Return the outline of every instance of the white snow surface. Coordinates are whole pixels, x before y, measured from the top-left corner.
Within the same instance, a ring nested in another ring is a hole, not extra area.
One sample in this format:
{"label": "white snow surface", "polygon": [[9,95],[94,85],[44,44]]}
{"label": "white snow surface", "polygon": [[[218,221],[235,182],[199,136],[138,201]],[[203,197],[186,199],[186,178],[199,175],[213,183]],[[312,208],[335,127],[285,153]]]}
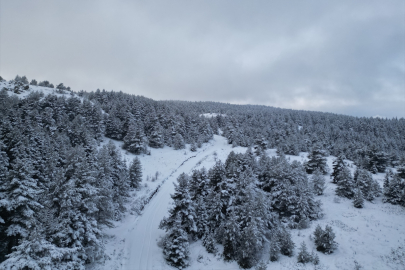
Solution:
{"label": "white snow surface", "polygon": [[226,116],[225,114],[215,113],[206,113],[199,115],[207,118],[212,118],[217,116],[220,115],[225,117]]}
{"label": "white snow surface", "polygon": [[[312,222],[310,228],[301,230],[292,230],[293,241],[296,245],[294,257],[280,256],[279,262],[268,262],[267,269],[293,270],[300,269],[355,269],[355,261],[364,269],[404,269],[405,254],[399,259],[391,254],[391,250],[400,247],[405,248],[405,211],[403,207],[382,203],[382,197],[378,198],[372,203],[366,201],[363,209],[354,208],[351,200],[346,199],[335,196],[335,185],[331,183],[329,174],[326,178],[327,187],[324,195],[316,197],[322,201],[325,215],[322,219]],[[242,147],[231,148],[224,137],[215,135],[213,140],[206,144],[195,153],[188,150],[174,150],[168,146],[162,149],[151,149],[151,155],[140,156],[143,169],[143,176],[142,189],[135,192],[129,203],[130,213],[121,221],[115,223],[116,227],[105,230],[106,236],[105,240],[106,250],[109,258],[102,263],[91,265],[89,269],[145,270],[154,269],[176,269],[166,264],[161,249],[157,243],[166,232],[157,228],[163,217],[167,215],[172,203],[171,195],[174,191],[174,183],[181,172],[190,173],[195,169],[212,167],[217,159],[225,161],[228,155],[232,151],[244,153],[247,149]],[[190,243],[190,266],[186,269],[214,269],[221,270],[240,269],[236,262],[224,262],[219,254],[215,255],[206,252],[200,241]],[[339,245],[337,250],[333,254],[327,255],[316,251],[311,235],[318,223],[324,228],[327,224],[331,226],[336,235],[335,239]],[[306,244],[309,251],[315,250],[320,258],[320,264],[315,268],[310,262],[306,265],[296,263],[297,259],[298,248],[303,240]],[[130,209],[143,197],[146,197],[161,183],[161,187],[139,216]],[[307,161],[307,153],[300,153],[300,156],[286,156],[289,160]],[[146,180],[147,176],[155,175],[155,171],[159,171],[159,178],[154,182]],[[372,175],[382,186],[384,174]],[[133,155],[121,150],[128,162],[132,161]],[[276,149],[270,149],[266,151],[271,157],[276,155]],[[329,156],[327,160],[330,168],[335,157]],[[268,261],[268,251],[264,250],[263,260]],[[113,141],[121,149],[122,142]],[[352,162],[348,161],[353,172],[355,168]]]}
{"label": "white snow surface", "polygon": [[[63,90],[64,93],[58,93],[58,89],[46,87],[31,85],[29,85],[29,89],[28,90],[24,90],[19,94],[14,93],[13,91],[9,91],[7,92],[10,96],[14,95],[19,97],[20,98],[24,98],[30,94],[30,93],[35,92],[35,91],[44,93],[44,95],[47,95],[52,94],[57,96],[61,96],[70,97],[73,93],[68,91]],[[13,81],[1,81],[0,84],[0,91],[4,87],[13,89],[15,85]],[[73,94],[77,97],[79,97],[77,95]]]}

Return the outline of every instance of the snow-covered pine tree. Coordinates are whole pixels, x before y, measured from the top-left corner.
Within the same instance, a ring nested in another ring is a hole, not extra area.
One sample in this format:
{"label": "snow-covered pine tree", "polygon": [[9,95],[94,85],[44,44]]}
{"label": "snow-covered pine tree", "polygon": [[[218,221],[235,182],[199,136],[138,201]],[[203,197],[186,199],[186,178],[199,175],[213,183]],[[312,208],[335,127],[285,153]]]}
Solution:
{"label": "snow-covered pine tree", "polygon": [[289,231],[283,227],[282,226],[278,233],[278,238],[280,249],[280,253],[287,256],[292,256],[294,252],[295,243],[292,241],[292,237],[290,231]]}
{"label": "snow-covered pine tree", "polygon": [[127,135],[124,138],[124,149],[126,149],[130,152],[138,155],[143,153],[147,153],[148,152],[147,147],[148,142],[146,137],[143,131],[143,128],[139,122],[132,119],[129,124]]}
{"label": "snow-covered pine tree", "polygon": [[353,203],[354,207],[359,208],[363,208],[364,206],[364,202],[363,193],[360,188],[356,188],[354,192],[354,194]]}
{"label": "snow-covered pine tree", "polygon": [[311,174],[317,169],[319,169],[322,174],[327,174],[329,169],[327,165],[326,160],[327,152],[318,147],[314,147],[314,148],[308,156],[308,160],[305,166],[306,168],[307,173]]}
{"label": "snow-covered pine tree", "polygon": [[142,168],[141,163],[138,157],[135,157],[132,162],[129,168],[129,176],[130,186],[137,189],[142,181]]}
{"label": "snow-covered pine tree", "polygon": [[389,168],[386,172],[386,174],[384,178],[383,189],[383,193],[385,196],[389,192],[389,188],[390,182],[394,175],[393,171],[390,169]]}
{"label": "snow-covered pine tree", "polygon": [[272,237],[270,239],[270,245],[269,249],[270,257],[269,256],[270,261],[275,262],[273,261],[278,261],[279,258],[280,248],[278,236],[276,233],[273,233]]}
{"label": "snow-covered pine tree", "polygon": [[315,170],[315,171],[312,176],[312,185],[315,195],[323,195],[323,193],[325,189],[325,179],[323,175],[319,170]]}
{"label": "snow-covered pine tree", "polygon": [[224,260],[229,261],[236,259],[236,257],[237,251],[239,247],[240,233],[240,229],[237,217],[233,211],[232,211],[228,214],[228,218],[223,222],[222,229],[223,233],[222,240],[223,247],[224,245],[223,254]]}
{"label": "snow-covered pine tree", "polygon": [[358,168],[355,173],[356,177],[355,179],[357,187],[361,190],[365,200],[372,201],[377,196],[379,196],[380,190],[379,185],[373,178],[370,172],[367,171],[363,169]]}
{"label": "snow-covered pine tree", "polygon": [[218,251],[216,246],[216,242],[213,233],[210,231],[206,231],[203,237],[202,242],[203,246],[205,247],[207,252],[209,253],[213,253],[214,254]]}
{"label": "snow-covered pine tree", "polygon": [[312,261],[312,259],[311,255],[307,250],[307,248],[305,243],[304,240],[301,244],[297,259],[298,263],[302,263],[304,264]]}
{"label": "snow-covered pine tree", "polygon": [[239,243],[239,247],[237,250],[238,256],[238,264],[243,268],[250,268],[258,263],[258,256],[260,252],[263,245],[263,236],[258,223],[257,224],[256,218],[252,217],[246,226],[241,232]]}
{"label": "snow-covered pine tree", "polygon": [[346,166],[337,176],[338,182],[337,180],[336,194],[339,196],[349,198],[349,199],[353,198],[355,185],[352,175],[350,171]]}
{"label": "snow-covered pine tree", "polygon": [[153,125],[152,128],[151,132],[149,136],[149,146],[153,148],[162,148],[164,145],[164,139],[163,134],[164,132],[162,127],[158,120],[156,120]]}
{"label": "snow-covered pine tree", "polygon": [[191,198],[188,185],[189,185],[190,178],[187,174],[183,173],[177,178],[178,184],[174,183],[175,187],[175,192],[171,196],[174,202],[174,207],[169,210],[169,217],[165,217],[161,222],[159,226],[160,229],[164,229],[167,231],[173,228],[174,224],[180,222],[180,223],[175,226],[181,226],[184,231],[188,234],[198,234],[196,223],[196,215],[193,200],[192,202]]}
{"label": "snow-covered pine tree", "polygon": [[128,171],[126,164],[122,159],[121,154],[115,145],[115,144],[110,141],[105,147],[107,148],[110,162],[110,167],[109,169],[112,182],[114,210],[115,210],[115,219],[118,220],[122,218],[122,214],[125,210],[124,204],[129,196],[129,187],[130,185]]}
{"label": "snow-covered pine tree", "polygon": [[193,140],[190,145],[190,151],[192,152],[196,152],[197,150],[197,146],[195,142]]}
{"label": "snow-covered pine tree", "polygon": [[338,180],[337,178],[338,174],[342,171],[345,166],[346,168],[346,163],[344,162],[345,156],[342,154],[341,154],[334,160],[333,165],[333,171],[331,174],[332,182],[336,184],[337,184]]}
{"label": "snow-covered pine tree", "polygon": [[184,149],[185,147],[185,143],[183,138],[181,134],[178,133],[174,136],[173,141],[173,146],[175,150]]}
{"label": "snow-covered pine tree", "polygon": [[405,206],[405,179],[401,178],[398,174],[396,174],[390,179],[388,188],[386,189],[384,202],[385,201],[395,205],[397,204],[403,206]]}
{"label": "snow-covered pine tree", "polygon": [[163,247],[163,253],[165,258],[169,265],[173,266],[179,269],[185,269],[189,264],[189,244],[188,237],[186,232],[183,228],[182,219],[183,219],[180,215],[180,213],[174,217],[174,221],[168,232],[167,238]]}
{"label": "snow-covered pine tree", "polygon": [[109,112],[109,113],[105,120],[106,125],[105,132],[105,136],[109,138],[114,139],[121,140],[122,138],[122,131],[123,125],[120,119],[116,116],[117,113],[115,109],[114,109]]}
{"label": "snow-covered pine tree", "polygon": [[337,247],[337,243],[334,241],[335,237],[335,235],[332,229],[333,228],[328,225],[326,225],[325,230],[322,230],[319,225],[318,225],[314,233],[314,240],[318,251],[329,254],[333,252]]}
{"label": "snow-covered pine tree", "polygon": [[39,196],[43,191],[38,185],[38,181],[34,178],[35,172],[34,167],[30,159],[24,157],[24,153],[27,151],[24,145],[20,144],[17,149],[13,149],[19,153],[17,158],[10,162],[10,169],[5,182],[1,186],[1,194],[0,207],[5,210],[3,218],[6,229],[7,238],[3,241],[8,243],[8,253],[12,252],[12,247],[17,246],[20,240],[26,239],[29,235],[30,230],[34,227],[37,222],[36,212],[43,207],[39,202]]}
{"label": "snow-covered pine tree", "polygon": [[104,256],[104,247],[101,238],[101,231],[96,219],[96,215],[98,211],[97,202],[99,191],[96,185],[96,168],[94,163],[90,161],[81,147],[74,147],[67,154],[66,164],[62,175],[55,180],[55,184],[52,191],[53,201],[53,207],[56,211],[55,223],[48,229],[52,237],[52,242],[59,247],[68,250],[74,249],[75,253],[71,256],[63,257],[63,260],[74,265],[78,265],[78,269],[84,268],[85,263],[91,262]]}

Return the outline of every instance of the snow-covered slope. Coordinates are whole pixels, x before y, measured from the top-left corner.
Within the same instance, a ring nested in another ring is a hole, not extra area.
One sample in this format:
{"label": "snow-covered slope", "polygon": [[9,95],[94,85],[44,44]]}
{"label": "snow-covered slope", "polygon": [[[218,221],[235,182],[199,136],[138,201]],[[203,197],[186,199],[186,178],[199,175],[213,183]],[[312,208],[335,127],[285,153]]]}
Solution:
{"label": "snow-covered slope", "polygon": [[[312,264],[303,265],[296,263],[297,248],[303,240],[311,252],[315,248],[311,235],[318,223],[323,227],[327,224],[331,226],[336,234],[336,240],[339,246],[335,253],[327,255],[317,252],[321,262],[316,269],[355,269],[356,263],[366,269],[404,269],[402,262],[391,255],[391,250],[405,245],[405,208],[382,203],[382,198],[377,198],[374,203],[366,202],[363,209],[354,208],[351,200],[346,199],[335,196],[335,185],[330,182],[330,177],[326,176],[327,187],[324,195],[316,197],[322,201],[325,215],[322,219],[311,223],[310,229],[292,230],[293,239],[297,247],[295,256],[291,257],[281,256],[280,261],[268,263],[268,269],[315,269]],[[149,186],[137,194],[138,197],[151,192],[164,181],[160,189],[145,208],[140,216],[136,215],[129,215],[114,228],[107,230],[106,248],[110,259],[101,264],[93,265],[91,269],[138,269],[142,270],[155,269],[176,269],[167,265],[158,244],[160,238],[165,232],[157,228],[163,217],[167,215],[172,202],[170,195],[174,192],[174,183],[179,175],[184,172],[189,173],[194,169],[204,167],[208,168],[212,167],[217,159],[224,161],[231,151],[244,152],[246,148],[239,147],[233,148],[227,143],[225,137],[215,136],[213,140],[195,153],[185,150],[176,151],[171,148],[157,149],[152,149],[152,155],[140,157],[144,170],[144,182]],[[200,241],[190,244],[190,265],[187,269],[240,269],[235,262],[225,263],[219,255],[215,256],[206,252]],[[305,161],[307,154],[302,152],[299,156],[286,156],[291,160]],[[161,174],[155,182],[147,181],[145,177],[154,175],[157,170]],[[373,175],[382,184],[384,174]],[[266,152],[271,156],[276,155],[275,149],[271,149]],[[331,169],[334,157],[328,157],[328,164]],[[262,258],[268,260],[268,252]],[[353,172],[356,166],[352,166]],[[132,155],[128,154],[129,160]]]}
{"label": "snow-covered slope", "polygon": [[[220,136],[214,136],[214,139],[195,152],[187,150],[174,150],[168,146],[162,149],[151,149],[151,155],[140,156],[143,169],[143,180],[141,189],[133,193],[128,204],[128,213],[122,221],[115,223],[115,228],[105,229],[106,236],[105,240],[106,252],[109,257],[105,262],[90,265],[89,269],[138,269],[142,270],[155,269],[174,269],[166,264],[158,244],[160,238],[165,232],[157,228],[163,216],[167,215],[172,202],[170,195],[174,190],[173,184],[181,173],[189,173],[195,168],[212,167],[217,159],[224,161],[231,151],[244,152],[246,148],[239,147],[233,148],[227,143],[225,138]],[[372,203],[366,201],[363,209],[354,208],[351,200],[346,199],[335,196],[335,187],[326,176],[327,187],[324,195],[318,197],[322,202],[325,215],[322,219],[311,223],[311,228],[292,231],[293,240],[297,247],[304,241],[311,252],[315,248],[311,235],[318,223],[323,227],[328,224],[333,227],[339,247],[333,254],[327,255],[317,252],[320,259],[320,264],[316,269],[356,269],[356,264],[362,266],[362,269],[405,269],[405,208],[383,203],[381,196]],[[190,269],[238,269],[236,262],[225,263],[219,255],[215,256],[206,252],[199,241],[190,244]],[[13,92],[14,84],[3,80],[0,84],[0,90],[4,87],[12,90],[7,93],[23,98],[33,91],[39,91],[45,94],[52,94],[69,97],[73,94],[67,91],[61,93],[55,89],[37,86],[29,86],[29,89]],[[314,269],[312,264],[303,265],[296,263],[296,256],[290,257],[281,256],[279,262],[272,262],[268,263],[268,269]],[[113,141],[126,159],[129,164],[135,156],[122,149],[122,142]],[[299,156],[286,156],[292,160],[305,161],[307,154],[302,152]],[[384,174],[372,175],[382,185]],[[271,149],[266,152],[271,156],[276,155],[275,149]],[[328,157],[328,164],[331,169],[334,157]],[[147,205],[142,209],[144,202],[148,202],[151,194],[155,194]],[[263,256],[264,261],[268,259],[268,253],[265,249]],[[109,139],[105,138],[103,143],[109,143]],[[216,116],[207,113],[206,117]],[[353,165],[350,170],[355,171]],[[156,180],[156,171],[158,176]]]}
{"label": "snow-covered slope", "polygon": [[3,80],[5,81],[0,81],[0,91],[4,88],[9,89],[8,94],[17,96],[21,98],[23,98],[33,92],[41,92],[45,95],[53,94],[59,96],[64,96],[68,97],[74,95],[72,92],[66,91],[64,90],[60,91],[54,88],[45,87],[32,85],[28,85],[29,89],[24,89],[23,87],[19,87],[18,91],[14,91],[16,84],[12,81],[7,81]]}

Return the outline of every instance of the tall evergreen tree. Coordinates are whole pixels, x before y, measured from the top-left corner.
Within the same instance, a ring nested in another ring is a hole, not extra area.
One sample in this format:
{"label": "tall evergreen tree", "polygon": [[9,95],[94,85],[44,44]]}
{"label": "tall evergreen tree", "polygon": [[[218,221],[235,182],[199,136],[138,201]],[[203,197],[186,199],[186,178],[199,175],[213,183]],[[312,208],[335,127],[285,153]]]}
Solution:
{"label": "tall evergreen tree", "polygon": [[187,234],[183,228],[182,222],[182,218],[179,213],[174,219],[172,226],[169,230],[168,236],[163,248],[163,253],[166,260],[169,264],[179,269],[185,269],[189,264],[189,245],[188,238]]}
{"label": "tall evergreen tree", "polygon": [[321,172],[318,170],[317,170],[313,173],[312,178],[312,184],[314,192],[317,195],[323,195],[323,193],[325,189],[325,179]]}
{"label": "tall evergreen tree", "polygon": [[337,178],[338,174],[342,171],[345,166],[346,168],[346,165],[344,161],[345,157],[343,154],[341,154],[334,160],[333,165],[333,171],[331,174],[332,182],[336,184],[338,183]]}
{"label": "tall evergreen tree", "polygon": [[197,234],[196,215],[194,205],[191,199],[188,187],[190,181],[189,176],[184,173],[182,173],[177,179],[178,184],[175,184],[175,193],[171,196],[174,202],[174,207],[169,210],[169,217],[163,219],[158,227],[167,231],[174,227],[175,222],[188,234]]}
{"label": "tall evergreen tree", "polygon": [[353,198],[355,185],[354,180],[350,171],[346,166],[337,176],[338,181],[337,184],[336,193],[338,196],[345,197],[350,199]]}
{"label": "tall evergreen tree", "polygon": [[307,173],[311,174],[316,170],[318,169],[322,174],[327,174],[329,169],[328,168],[326,161],[326,155],[327,157],[326,151],[321,149],[317,147],[316,146],[308,156],[308,160],[306,164],[306,169]]}
{"label": "tall evergreen tree", "polygon": [[130,186],[134,188],[138,188],[142,180],[142,168],[140,160],[136,157],[135,157],[132,162],[129,168],[129,176]]}

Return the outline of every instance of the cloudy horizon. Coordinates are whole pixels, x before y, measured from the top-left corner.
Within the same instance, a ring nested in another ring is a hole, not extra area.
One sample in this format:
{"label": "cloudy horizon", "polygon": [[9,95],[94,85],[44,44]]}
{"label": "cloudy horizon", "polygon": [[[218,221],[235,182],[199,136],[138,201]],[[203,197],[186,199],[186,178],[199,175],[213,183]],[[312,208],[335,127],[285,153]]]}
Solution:
{"label": "cloudy horizon", "polygon": [[212,101],[243,104],[254,104],[293,109],[329,112],[356,116],[405,117],[405,2],[399,0],[373,1],[248,1],[69,1],[0,1],[0,75],[7,80],[13,79],[17,74],[26,76],[30,79],[48,80],[54,84],[62,82],[76,91],[82,90],[93,91],[97,89],[120,91],[160,100]]}

